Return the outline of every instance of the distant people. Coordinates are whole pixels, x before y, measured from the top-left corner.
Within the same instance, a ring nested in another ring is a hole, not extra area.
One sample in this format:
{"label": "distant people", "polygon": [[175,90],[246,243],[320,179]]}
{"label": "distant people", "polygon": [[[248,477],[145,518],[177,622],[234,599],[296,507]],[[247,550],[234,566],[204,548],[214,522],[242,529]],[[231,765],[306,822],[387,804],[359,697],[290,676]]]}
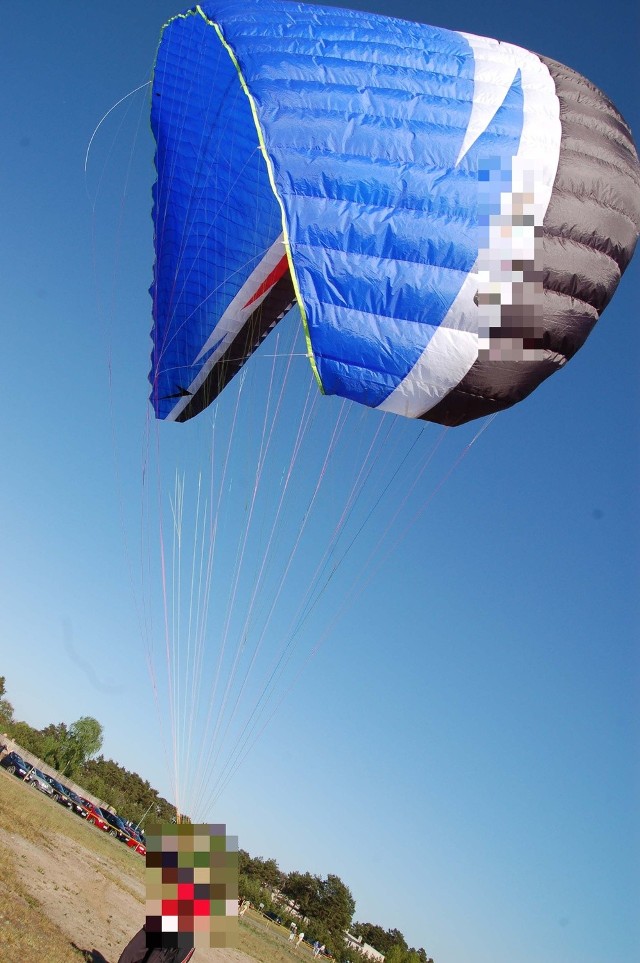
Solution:
{"label": "distant people", "polygon": [[326,951],[326,948],[324,944],[322,944],[319,949],[319,954],[323,954],[324,955]]}
{"label": "distant people", "polygon": [[296,943],[296,947],[299,947],[304,938],[304,932],[300,932],[298,935]]}
{"label": "distant people", "polygon": [[318,940],[315,940],[313,946],[313,957],[317,957],[319,953],[320,944]]}
{"label": "distant people", "polygon": [[239,907],[239,916],[243,916],[251,905],[250,901],[246,899],[241,899]]}
{"label": "distant people", "polygon": [[145,927],[143,926],[124,949],[117,963],[186,963],[192,958],[195,949],[159,948],[148,949]]}
{"label": "distant people", "polygon": [[289,940],[290,942],[294,940],[295,939],[297,930],[297,926],[295,922],[290,923],[290,931]]}

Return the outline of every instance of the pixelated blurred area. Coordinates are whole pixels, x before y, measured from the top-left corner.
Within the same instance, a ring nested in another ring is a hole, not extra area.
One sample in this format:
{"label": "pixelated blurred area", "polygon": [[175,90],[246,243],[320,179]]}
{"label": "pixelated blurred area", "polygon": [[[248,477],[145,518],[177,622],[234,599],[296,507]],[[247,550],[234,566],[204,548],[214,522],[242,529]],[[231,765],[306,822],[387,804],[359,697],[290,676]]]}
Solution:
{"label": "pixelated blurred area", "polygon": [[238,948],[238,837],[227,835],[225,824],[201,824],[179,823],[150,825],[147,834],[146,883],[146,926],[148,948]]}
{"label": "pixelated blurred area", "polygon": [[478,335],[478,359],[485,361],[537,361],[545,359],[544,320],[543,251],[542,241],[544,206],[535,189],[542,181],[534,161],[516,158],[505,163],[499,156],[481,160],[479,167],[478,194],[478,222],[482,240],[478,257],[478,289],[475,300],[479,308]]}

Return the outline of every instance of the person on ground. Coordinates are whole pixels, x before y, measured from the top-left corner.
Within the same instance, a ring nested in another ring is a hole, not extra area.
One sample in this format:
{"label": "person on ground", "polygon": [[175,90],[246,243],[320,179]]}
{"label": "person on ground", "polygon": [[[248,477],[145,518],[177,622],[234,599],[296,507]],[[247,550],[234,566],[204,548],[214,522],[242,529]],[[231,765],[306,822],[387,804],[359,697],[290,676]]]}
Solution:
{"label": "person on ground", "polygon": [[119,958],[118,963],[186,963],[191,960],[195,951],[194,949],[162,948],[148,948],[146,931],[144,925],[127,945]]}

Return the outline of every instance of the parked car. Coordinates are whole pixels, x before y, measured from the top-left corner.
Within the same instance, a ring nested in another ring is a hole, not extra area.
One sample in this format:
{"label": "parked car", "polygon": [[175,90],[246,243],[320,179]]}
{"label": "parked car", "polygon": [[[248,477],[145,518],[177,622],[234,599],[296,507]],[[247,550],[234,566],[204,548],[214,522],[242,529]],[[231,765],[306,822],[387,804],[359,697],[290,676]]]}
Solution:
{"label": "parked car", "polygon": [[44,773],[32,766],[25,778],[25,782],[29,783],[33,787],[50,796],[53,796],[53,790]]}
{"label": "parked car", "polygon": [[126,823],[126,829],[127,833],[136,840],[146,846],[146,839],[144,835],[143,831],[136,827],[132,824]]}
{"label": "parked car", "polygon": [[272,911],[266,911],[263,915],[269,919],[282,926],[283,921],[281,916]]}
{"label": "parked car", "polygon": [[121,841],[126,842],[129,837],[127,828],[123,820],[118,816],[105,808],[99,807],[99,811],[103,817],[110,825],[109,831],[110,835],[115,836]]}
{"label": "parked car", "polygon": [[100,810],[88,801],[85,801],[85,807],[87,811],[86,819],[88,823],[91,823],[100,829],[106,832],[109,830],[109,824],[103,817]]}
{"label": "parked car", "polygon": [[72,809],[74,806],[70,790],[55,779],[53,777],[46,775],[47,780],[53,789],[53,797],[55,801]]}
{"label": "parked car", "polygon": [[127,846],[133,849],[137,852],[146,857],[146,845],[136,837],[129,836],[127,840]]}
{"label": "parked car", "polygon": [[73,811],[83,818],[87,816],[86,801],[72,790],[68,790],[68,793],[73,805]]}
{"label": "parked car", "polygon": [[0,765],[6,769],[9,773],[13,774],[17,777],[23,779],[31,768],[31,766],[25,762],[19,754],[13,751],[11,751],[0,760]]}

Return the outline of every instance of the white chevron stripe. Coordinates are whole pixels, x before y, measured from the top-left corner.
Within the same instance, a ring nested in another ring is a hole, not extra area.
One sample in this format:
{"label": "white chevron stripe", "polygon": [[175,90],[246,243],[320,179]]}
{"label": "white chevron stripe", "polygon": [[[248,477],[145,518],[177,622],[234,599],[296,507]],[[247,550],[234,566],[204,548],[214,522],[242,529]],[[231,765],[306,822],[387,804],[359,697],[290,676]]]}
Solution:
{"label": "white chevron stripe", "polygon": [[188,387],[190,394],[179,398],[165,420],[174,422],[189,403],[192,397],[204,383],[215,364],[228,349],[229,345],[249,318],[266,297],[270,289],[265,290],[261,296],[247,305],[248,301],[278,264],[284,253],[283,235],[280,235],[271,246],[230,303],[213,330],[207,341],[192,363],[197,364],[217,341],[221,342],[207,360]]}
{"label": "white chevron stripe", "polygon": [[[533,181],[533,196],[531,206],[535,213],[535,224],[541,226],[551,197],[560,151],[561,127],[555,86],[547,68],[536,55],[519,47],[463,33],[473,50],[475,59],[474,101],[468,130],[458,157],[459,162],[488,125],[502,103],[518,69],[521,73],[524,99],[523,131],[512,169],[512,191],[519,194]],[[464,283],[449,311],[411,371],[379,407],[378,409],[417,418],[432,408],[461,382],[478,357],[478,331],[480,313],[473,298],[483,282],[476,264]],[[483,263],[492,259],[500,263],[517,254],[518,232],[514,231],[512,241],[501,237],[499,251],[480,251],[479,256]],[[511,194],[503,194],[502,211],[511,211]]]}

